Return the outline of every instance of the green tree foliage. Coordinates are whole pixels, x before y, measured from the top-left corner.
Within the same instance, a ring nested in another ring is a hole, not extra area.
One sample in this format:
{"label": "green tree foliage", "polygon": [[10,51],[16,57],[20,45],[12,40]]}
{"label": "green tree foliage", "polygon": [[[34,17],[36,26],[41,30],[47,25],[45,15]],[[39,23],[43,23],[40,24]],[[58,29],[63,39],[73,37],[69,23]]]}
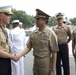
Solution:
{"label": "green tree foliage", "polygon": [[53,26],[57,24],[56,18],[53,16],[54,17],[50,17],[48,23],[49,26]]}
{"label": "green tree foliage", "polygon": [[15,19],[17,19],[21,21],[22,23],[23,21],[23,26],[24,28],[28,26],[29,28],[32,24],[33,26],[33,24],[35,21],[34,16],[28,15],[27,15],[25,11],[13,9],[13,13],[14,13],[12,16],[11,21]]}
{"label": "green tree foliage", "polygon": [[[22,23],[23,21],[23,28],[30,27],[31,27],[35,24],[35,20],[33,15],[29,15],[25,13],[27,12],[20,10],[12,9],[14,14],[12,15],[11,20],[12,22],[12,20],[17,19],[19,19]],[[53,17],[50,17],[48,22],[48,26],[52,26],[57,25],[57,22],[55,16],[51,16]],[[72,18],[74,19],[69,19],[70,22],[74,25],[76,25],[76,18]],[[13,25],[11,23],[10,21],[10,24],[6,26],[9,28],[9,26]],[[67,16],[65,19],[68,20]]]}
{"label": "green tree foliage", "polygon": [[76,18],[71,19],[69,21],[73,24],[71,25],[76,25]]}

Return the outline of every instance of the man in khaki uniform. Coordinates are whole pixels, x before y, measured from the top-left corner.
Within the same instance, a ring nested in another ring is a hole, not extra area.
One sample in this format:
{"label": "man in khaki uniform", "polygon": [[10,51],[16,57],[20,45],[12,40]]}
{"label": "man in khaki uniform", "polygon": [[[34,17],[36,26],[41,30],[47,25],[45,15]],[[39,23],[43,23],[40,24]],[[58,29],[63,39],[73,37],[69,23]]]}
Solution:
{"label": "man in khaki uniform", "polygon": [[76,75],[76,27],[73,31],[72,36],[72,53],[75,60],[75,75]]}
{"label": "man in khaki uniform", "polygon": [[[38,9],[36,9],[37,15],[36,13],[35,19],[36,17],[36,23],[37,29],[32,32],[27,43],[27,47],[23,50],[25,51],[23,51],[16,56],[19,58],[29,52],[31,49],[31,48],[35,49],[33,51],[34,59],[33,74],[34,75],[55,75],[56,61],[56,54],[58,50],[57,38],[54,32],[46,26],[47,23],[50,16],[45,13],[42,11]],[[51,59],[51,53],[52,55],[52,60]],[[52,66],[51,64],[51,60],[52,62]]]}
{"label": "man in khaki uniform", "polygon": [[58,24],[59,25],[54,26],[53,29],[57,36],[58,41],[59,51],[57,54],[57,58],[56,71],[56,75],[62,75],[61,68],[61,60],[63,65],[63,71],[64,69],[63,73],[64,71],[64,75],[70,75],[69,64],[69,55],[68,48],[68,44],[71,39],[71,31],[68,25],[65,25],[63,22],[63,14],[62,13],[58,13],[56,16]]}
{"label": "man in khaki uniform", "polygon": [[14,55],[13,54],[9,54],[10,51],[9,50],[8,40],[8,36],[5,29],[6,29],[5,26],[7,24],[9,24],[11,17],[12,13],[13,14],[11,10],[11,6],[3,6],[1,7],[0,8],[0,75],[11,75],[11,63],[10,58],[13,59],[14,57]]}

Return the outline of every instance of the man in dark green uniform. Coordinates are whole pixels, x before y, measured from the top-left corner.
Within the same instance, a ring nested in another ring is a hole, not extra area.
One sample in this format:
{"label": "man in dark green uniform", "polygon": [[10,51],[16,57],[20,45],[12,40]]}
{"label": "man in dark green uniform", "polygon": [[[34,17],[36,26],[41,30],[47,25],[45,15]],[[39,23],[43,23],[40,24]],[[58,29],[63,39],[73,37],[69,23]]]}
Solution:
{"label": "man in dark green uniform", "polygon": [[[48,22],[48,20],[50,16],[45,13],[42,11],[38,9],[36,9],[36,11],[37,13],[35,17],[36,21],[36,25],[37,29],[32,32],[27,43],[27,48],[19,54],[16,56],[19,58],[27,53],[31,50],[32,47],[33,49],[34,60],[33,75],[55,75],[56,61],[56,54],[58,50],[57,38],[54,32],[46,26]],[[52,56],[52,60],[51,59]],[[52,65],[51,64],[52,61]]]}

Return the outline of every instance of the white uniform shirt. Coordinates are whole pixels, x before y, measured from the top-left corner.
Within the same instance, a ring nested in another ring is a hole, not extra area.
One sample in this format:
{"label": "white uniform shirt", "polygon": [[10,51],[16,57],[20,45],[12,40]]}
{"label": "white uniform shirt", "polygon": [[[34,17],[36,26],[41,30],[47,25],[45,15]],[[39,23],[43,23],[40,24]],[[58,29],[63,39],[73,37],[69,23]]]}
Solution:
{"label": "white uniform shirt", "polygon": [[18,53],[22,51],[26,45],[26,37],[22,30],[18,27],[14,28],[13,31],[12,29],[10,34],[11,44],[11,52],[14,53]]}
{"label": "white uniform shirt", "polygon": [[24,49],[26,46],[26,34],[23,28],[21,28],[22,34],[22,39],[24,36],[24,41],[25,39],[23,46],[24,44]]}

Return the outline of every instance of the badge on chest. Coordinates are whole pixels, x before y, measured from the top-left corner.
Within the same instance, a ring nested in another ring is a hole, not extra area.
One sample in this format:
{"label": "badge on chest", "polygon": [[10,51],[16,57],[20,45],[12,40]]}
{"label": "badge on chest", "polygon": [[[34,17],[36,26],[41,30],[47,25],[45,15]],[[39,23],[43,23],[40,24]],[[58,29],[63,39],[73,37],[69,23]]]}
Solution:
{"label": "badge on chest", "polygon": [[47,40],[48,38],[48,36],[47,35],[43,35],[42,37],[41,35],[41,40]]}

